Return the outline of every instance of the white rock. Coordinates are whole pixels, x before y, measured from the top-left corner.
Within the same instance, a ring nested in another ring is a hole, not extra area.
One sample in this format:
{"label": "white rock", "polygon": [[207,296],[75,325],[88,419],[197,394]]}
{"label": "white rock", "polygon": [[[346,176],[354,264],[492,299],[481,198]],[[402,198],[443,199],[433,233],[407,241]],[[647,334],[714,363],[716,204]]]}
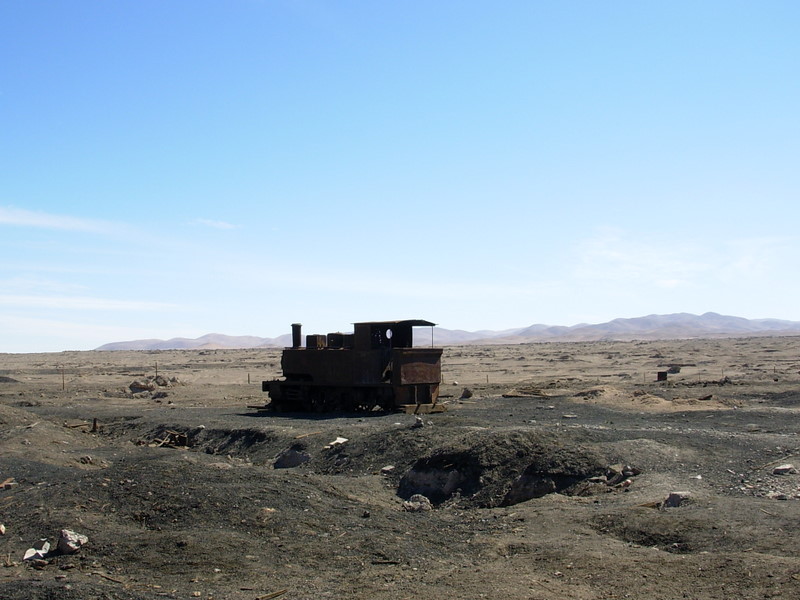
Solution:
{"label": "white rock", "polygon": [[403,502],[403,509],[410,512],[415,512],[430,511],[433,507],[431,501],[423,495],[419,494],[415,494],[410,497],[408,501]]}
{"label": "white rock", "polygon": [[24,560],[40,559],[45,557],[49,553],[50,547],[50,543],[45,539],[41,539],[25,552],[23,559]]}
{"label": "white rock", "polygon": [[62,554],[72,554],[78,552],[81,546],[88,542],[88,537],[84,535],[75,532],[71,530],[64,529],[61,530],[57,548]]}
{"label": "white rock", "polygon": [[337,437],[337,438],[326,446],[323,448],[328,449],[329,449],[335,446],[343,444],[349,441],[347,438],[341,437]]}
{"label": "white rock", "polygon": [[798,470],[791,464],[788,463],[777,466],[773,469],[772,474],[777,475],[797,474]]}

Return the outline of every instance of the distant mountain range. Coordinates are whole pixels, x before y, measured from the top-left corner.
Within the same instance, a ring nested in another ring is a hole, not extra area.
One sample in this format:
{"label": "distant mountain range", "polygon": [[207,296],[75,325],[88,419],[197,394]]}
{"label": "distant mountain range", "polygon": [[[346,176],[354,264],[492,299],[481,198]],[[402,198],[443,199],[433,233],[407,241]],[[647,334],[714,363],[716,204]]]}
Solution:
{"label": "distant mountain range", "polygon": [[[800,322],[772,319],[748,319],[709,312],[702,315],[682,313],[613,320],[603,324],[580,324],[572,326],[554,326],[538,324],[526,327],[499,331],[484,330],[472,332],[434,327],[433,342],[438,346],[469,344],[512,344],[554,341],[617,341],[733,337],[800,335]],[[230,336],[219,334],[208,334],[195,339],[177,338],[166,340],[153,339],[108,343],[96,350],[157,350],[180,349],[237,349],[283,347],[291,345],[291,335],[287,334],[274,338],[264,338],[252,336]],[[418,329],[420,344],[430,344],[430,330]]]}

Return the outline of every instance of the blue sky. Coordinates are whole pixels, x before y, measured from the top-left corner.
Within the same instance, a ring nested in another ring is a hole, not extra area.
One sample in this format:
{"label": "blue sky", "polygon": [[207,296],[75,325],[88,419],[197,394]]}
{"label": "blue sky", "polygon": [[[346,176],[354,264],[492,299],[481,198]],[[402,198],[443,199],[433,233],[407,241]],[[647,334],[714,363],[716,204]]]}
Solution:
{"label": "blue sky", "polygon": [[354,321],[425,317],[451,329],[502,329],[540,323],[567,325],[660,313],[713,311],[751,318],[770,317],[800,320],[800,233],[798,229],[800,177],[800,4],[796,2],[499,2],[172,0],[38,2],[5,0],[0,12],[0,353],[89,349],[111,341],[218,333],[275,337],[302,321],[307,332],[345,329]]}

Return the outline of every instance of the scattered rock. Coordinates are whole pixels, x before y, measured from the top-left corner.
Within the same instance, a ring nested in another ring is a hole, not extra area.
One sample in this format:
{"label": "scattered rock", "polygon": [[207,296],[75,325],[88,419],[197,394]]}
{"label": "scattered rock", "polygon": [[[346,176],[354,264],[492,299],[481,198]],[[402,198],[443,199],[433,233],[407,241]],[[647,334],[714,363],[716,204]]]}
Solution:
{"label": "scattered rock", "polygon": [[529,386],[524,386],[513,388],[502,394],[502,397],[507,398],[523,398],[542,397],[546,397],[549,395],[539,388],[528,385]]}
{"label": "scattered rock", "polygon": [[385,476],[391,474],[396,469],[395,465],[387,465],[383,467],[382,467],[380,471],[380,474]]}
{"label": "scattered rock", "polygon": [[578,415],[574,414],[563,414],[562,417],[562,419],[577,419],[578,417]]}
{"label": "scattered rock", "polygon": [[769,499],[780,500],[788,500],[789,498],[786,494],[774,491],[770,491],[769,493],[768,491],[765,497]]}
{"label": "scattered rock", "polygon": [[667,497],[662,504],[662,508],[673,508],[681,506],[685,504],[689,501],[691,496],[690,492],[686,491],[679,491],[675,492],[671,492]]}
{"label": "scattered rock", "polygon": [[334,447],[340,445],[347,443],[349,439],[342,437],[338,437],[330,443],[328,445],[324,446],[325,449],[329,449]]}
{"label": "scattered rock", "polygon": [[798,470],[791,464],[783,464],[775,467],[772,472],[773,475],[780,475],[797,474]]}
{"label": "scattered rock", "polygon": [[142,380],[135,380],[129,385],[129,389],[132,393],[137,394],[135,393],[149,392],[155,390],[156,386],[152,381],[148,379]]}
{"label": "scattered rock", "polygon": [[472,397],[473,397],[473,391],[465,386],[462,391],[461,396],[460,394],[460,399],[468,399]]}
{"label": "scattered rock", "polygon": [[[171,387],[175,385],[183,385],[174,377],[169,379],[161,375],[155,376],[156,377],[150,376],[145,378],[134,380],[129,386],[129,390],[134,394],[154,391],[158,388],[162,388]],[[165,396],[158,396],[163,398]]]}
{"label": "scattered rock", "polygon": [[425,424],[421,416],[415,416],[415,421],[411,428],[420,428],[424,426]]}
{"label": "scattered rock", "polygon": [[432,510],[433,506],[430,500],[425,496],[421,494],[414,494],[408,500],[403,502],[403,510],[411,512],[420,512]]}
{"label": "scattered rock", "polygon": [[607,467],[606,480],[607,485],[612,486],[618,485],[628,478],[636,476],[640,474],[641,470],[632,466],[619,463]]}
{"label": "scattered rock", "polygon": [[60,533],[57,549],[61,554],[73,554],[78,552],[81,546],[88,543],[88,537],[86,536],[64,528]]}
{"label": "scattered rock", "polygon": [[50,543],[45,537],[33,544],[33,546],[26,551],[23,558],[24,561],[42,559],[50,552]]}

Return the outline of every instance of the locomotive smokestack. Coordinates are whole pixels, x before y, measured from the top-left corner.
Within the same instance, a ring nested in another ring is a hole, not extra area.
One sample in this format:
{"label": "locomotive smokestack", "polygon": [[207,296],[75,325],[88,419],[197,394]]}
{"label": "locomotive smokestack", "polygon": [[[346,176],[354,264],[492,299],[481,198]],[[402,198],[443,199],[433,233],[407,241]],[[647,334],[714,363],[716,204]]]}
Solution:
{"label": "locomotive smokestack", "polygon": [[301,347],[301,333],[302,323],[294,323],[291,325],[292,329],[292,348],[296,349]]}

